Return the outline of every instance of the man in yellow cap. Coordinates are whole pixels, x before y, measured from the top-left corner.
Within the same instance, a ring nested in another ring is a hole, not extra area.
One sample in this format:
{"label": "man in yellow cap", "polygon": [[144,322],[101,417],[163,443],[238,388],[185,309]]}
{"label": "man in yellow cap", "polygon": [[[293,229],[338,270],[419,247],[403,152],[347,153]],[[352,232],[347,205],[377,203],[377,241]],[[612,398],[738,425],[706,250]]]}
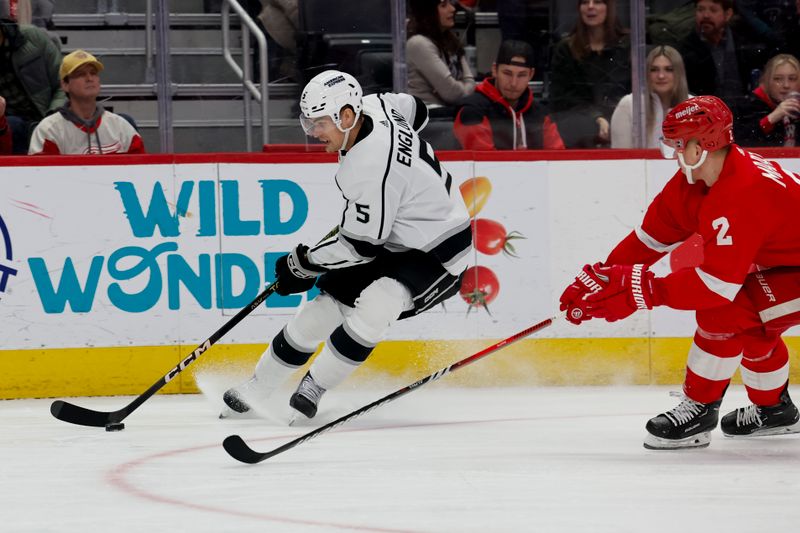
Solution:
{"label": "man in yellow cap", "polygon": [[83,50],[77,50],[64,57],[59,72],[62,87],[68,98],[67,103],[54,114],[41,121],[34,131],[31,139],[29,153],[49,155],[66,154],[89,154],[144,153],[144,146],[141,138],[133,127],[126,119],[99,106],[97,100],[101,87],[99,75],[104,65],[91,54]]}

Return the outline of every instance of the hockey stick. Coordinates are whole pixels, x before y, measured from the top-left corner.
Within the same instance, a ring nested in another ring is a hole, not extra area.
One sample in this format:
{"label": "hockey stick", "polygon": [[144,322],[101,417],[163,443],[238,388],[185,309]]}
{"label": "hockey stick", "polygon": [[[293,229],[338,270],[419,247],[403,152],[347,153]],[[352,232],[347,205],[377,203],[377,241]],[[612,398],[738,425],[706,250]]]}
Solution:
{"label": "hockey stick", "polygon": [[[59,420],[74,424],[95,427],[103,427],[121,422],[143,403],[162,388],[212,346],[229,331],[263,303],[276,290],[279,282],[275,281],[259,294],[256,298],[192,351],[188,356],[144,392],[123,408],[112,412],[94,410],[83,407],[61,400],[57,400],[52,403],[50,409],[52,415]],[[335,235],[338,231],[338,226],[319,241],[321,242]]]}
{"label": "hockey stick", "polygon": [[451,372],[470,364],[521,339],[526,337],[551,325],[561,314],[538,323],[474,354],[377,400],[270,451],[264,452],[258,452],[249,447],[239,435],[228,436],[223,442],[223,446],[230,456],[242,462],[250,464],[256,464],[297,446],[372,410],[384,404],[394,400],[426,384],[439,379]]}

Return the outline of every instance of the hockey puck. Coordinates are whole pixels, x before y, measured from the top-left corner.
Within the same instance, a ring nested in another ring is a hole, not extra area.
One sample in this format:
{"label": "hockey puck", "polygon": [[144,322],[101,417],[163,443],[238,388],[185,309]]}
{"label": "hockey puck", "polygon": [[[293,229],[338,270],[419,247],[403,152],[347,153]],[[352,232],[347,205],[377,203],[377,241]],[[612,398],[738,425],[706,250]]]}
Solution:
{"label": "hockey puck", "polygon": [[113,423],[107,424],[104,429],[108,432],[119,431],[123,430],[125,427],[124,423],[119,422],[121,423]]}

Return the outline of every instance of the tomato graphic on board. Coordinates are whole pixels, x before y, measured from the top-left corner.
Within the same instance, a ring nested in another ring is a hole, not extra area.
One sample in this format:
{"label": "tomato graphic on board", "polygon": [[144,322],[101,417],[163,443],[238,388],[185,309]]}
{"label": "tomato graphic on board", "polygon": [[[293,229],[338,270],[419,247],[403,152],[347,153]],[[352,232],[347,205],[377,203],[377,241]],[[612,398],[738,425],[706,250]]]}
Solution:
{"label": "tomato graphic on board", "polygon": [[491,184],[488,178],[480,176],[465,180],[459,187],[461,194],[469,213],[470,218],[474,217],[481,210],[491,194],[492,188]]}
{"label": "tomato graphic on board", "polygon": [[487,255],[495,255],[501,252],[512,257],[518,257],[515,250],[514,245],[510,242],[516,239],[526,239],[521,233],[514,231],[507,233],[505,228],[501,223],[488,219],[476,218],[472,220],[473,239],[473,243],[476,249],[480,252]]}
{"label": "tomato graphic on board", "polygon": [[488,304],[494,301],[497,297],[499,293],[499,280],[493,271],[487,267],[478,265],[470,267],[464,273],[460,290],[460,295],[469,305],[468,312],[473,307],[483,307],[488,311]]}

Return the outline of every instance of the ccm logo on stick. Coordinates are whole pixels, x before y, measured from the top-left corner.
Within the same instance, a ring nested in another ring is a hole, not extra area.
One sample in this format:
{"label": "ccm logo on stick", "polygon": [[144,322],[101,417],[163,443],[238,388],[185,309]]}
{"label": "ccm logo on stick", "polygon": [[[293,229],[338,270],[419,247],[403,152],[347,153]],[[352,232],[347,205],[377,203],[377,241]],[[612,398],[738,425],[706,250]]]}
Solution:
{"label": "ccm logo on stick", "polygon": [[210,340],[206,340],[203,344],[199,346],[186,358],[173,369],[165,376],[165,382],[169,382],[191,363],[200,355],[209,349],[211,346]]}

